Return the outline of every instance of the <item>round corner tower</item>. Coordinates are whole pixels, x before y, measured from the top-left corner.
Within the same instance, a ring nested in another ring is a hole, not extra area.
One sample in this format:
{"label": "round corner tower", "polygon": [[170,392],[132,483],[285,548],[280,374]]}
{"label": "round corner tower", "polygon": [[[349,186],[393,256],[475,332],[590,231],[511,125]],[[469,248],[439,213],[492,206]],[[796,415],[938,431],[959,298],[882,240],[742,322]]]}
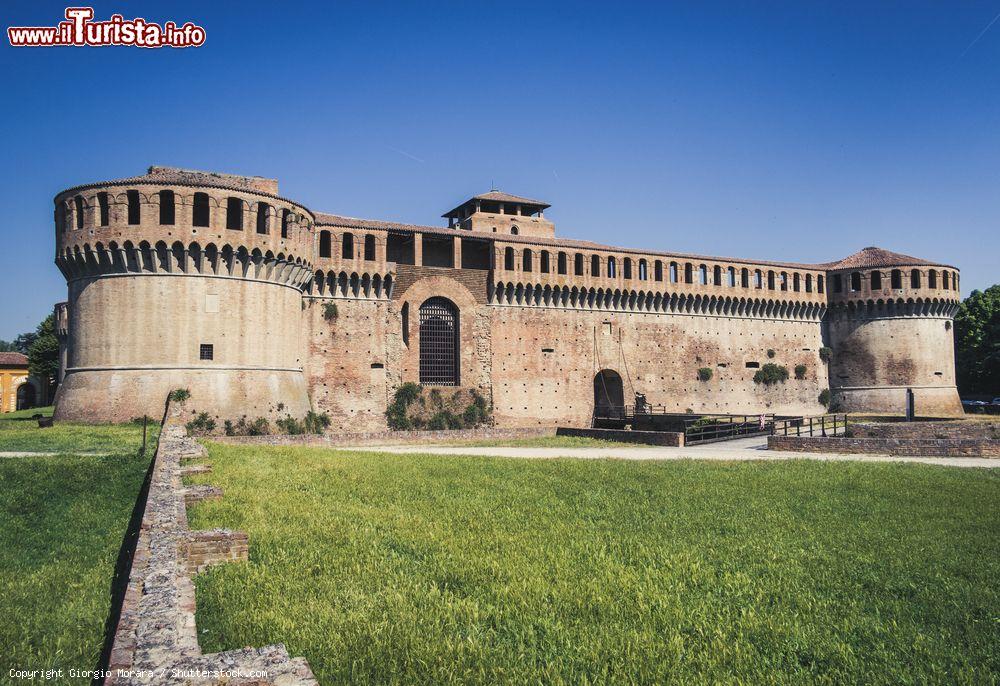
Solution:
{"label": "round corner tower", "polygon": [[827,336],[834,353],[828,371],[833,404],[843,411],[901,413],[905,409],[907,388],[914,392],[915,413],[924,416],[947,416],[963,414],[955,382],[953,318],[959,307],[959,275],[955,268],[869,246],[841,261],[828,265],[829,308],[826,320]]}
{"label": "round corner tower", "polygon": [[56,396],[56,419],[83,421],[121,421],[145,414],[159,417],[171,389],[189,388],[192,408],[220,418],[273,416],[279,403],[294,417],[306,414],[309,404],[303,368],[304,351],[301,336],[302,287],[311,276],[313,217],[307,208],[278,196],[276,180],[151,167],[145,176],[77,186],[55,196],[56,262],[68,283],[66,373]]}

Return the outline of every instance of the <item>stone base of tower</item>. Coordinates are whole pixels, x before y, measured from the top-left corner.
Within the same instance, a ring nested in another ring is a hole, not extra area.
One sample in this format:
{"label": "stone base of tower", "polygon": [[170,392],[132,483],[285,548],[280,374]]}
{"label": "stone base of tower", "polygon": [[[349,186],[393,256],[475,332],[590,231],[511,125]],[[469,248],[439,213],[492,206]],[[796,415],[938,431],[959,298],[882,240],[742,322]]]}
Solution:
{"label": "stone base of tower", "polygon": [[57,392],[54,414],[56,420],[88,423],[125,422],[144,415],[157,419],[163,415],[167,394],[176,389],[188,389],[191,397],[184,403],[184,411],[193,414],[205,411],[220,424],[227,419],[236,420],[244,416],[251,420],[262,416],[271,421],[289,415],[300,420],[309,411],[310,405],[302,370],[197,369],[103,369],[99,370],[69,370]]}
{"label": "stone base of tower", "polygon": [[[906,410],[906,386],[881,386],[879,387],[844,387],[831,389],[833,407],[842,412],[893,414],[904,415]],[[914,393],[915,415],[921,417],[955,417],[965,415],[955,386],[910,386]]]}

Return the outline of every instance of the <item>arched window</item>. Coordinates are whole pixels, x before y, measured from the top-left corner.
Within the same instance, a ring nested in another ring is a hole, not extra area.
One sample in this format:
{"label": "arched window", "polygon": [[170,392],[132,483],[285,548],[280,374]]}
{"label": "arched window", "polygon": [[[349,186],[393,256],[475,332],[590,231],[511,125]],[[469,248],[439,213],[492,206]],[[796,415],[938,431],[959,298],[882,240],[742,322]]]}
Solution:
{"label": "arched window", "polygon": [[780,277],[780,291],[788,291],[788,276],[786,272],[781,272]]}
{"label": "arched window", "polygon": [[288,238],[288,230],[290,210],[286,208],[282,210],[281,217],[281,238]]}
{"label": "arched window", "polygon": [[409,303],[407,302],[402,305],[401,314],[402,334],[403,344],[408,347],[409,345]]}
{"label": "arched window", "polygon": [[931,269],[928,273],[928,287],[933,289],[937,289],[937,270]]}
{"label": "arched window", "polygon": [[734,267],[729,267],[727,271],[728,281],[728,287],[736,287],[736,271]]}
{"label": "arched window", "polygon": [[647,263],[645,259],[640,259],[638,263],[638,278],[643,281],[648,280],[648,268]]}
{"label": "arched window", "polygon": [[856,292],[861,290],[862,277],[861,273],[856,271],[851,273],[851,291]]}
{"label": "arched window", "polygon": [[881,272],[876,270],[871,273],[870,282],[871,290],[873,291],[882,290]]}
{"label": "arched window", "polygon": [[591,260],[591,277],[596,278],[600,276],[601,271],[600,267],[601,263],[600,257],[597,255],[592,255]]}
{"label": "arched window", "polygon": [[821,275],[817,277],[817,293],[824,293],[825,287],[825,277]]}
{"label": "arched window", "polygon": [[268,234],[270,226],[270,208],[269,203],[259,202],[257,207],[256,230],[257,234]]}
{"label": "arched window", "polygon": [[772,269],[767,272],[767,287],[770,291],[775,289],[775,273]]}
{"label": "arched window", "polygon": [[100,226],[109,226],[109,198],[107,192],[101,192],[97,194],[99,210],[99,216]]}
{"label": "arched window", "polygon": [[459,384],[459,328],[458,313],[453,303],[445,298],[435,297],[424,302],[419,309],[419,375],[421,384],[454,386]]}
{"label": "arched window", "polygon": [[511,227],[511,234],[514,235],[519,235],[519,229],[516,225]]}
{"label": "arched window", "polygon": [[522,272],[532,272],[533,268],[533,257],[531,249],[525,248],[522,254]]}
{"label": "arched window", "polygon": [[808,294],[812,292],[813,282],[813,278],[811,274],[807,274],[805,278],[805,290]]}
{"label": "arched window", "polygon": [[654,263],[654,280],[658,282],[662,282],[663,278],[663,265],[661,260],[656,260]]}
{"label": "arched window", "polygon": [[677,283],[679,278],[678,271],[678,264],[675,262],[671,262],[669,266],[669,279],[671,283]]}
{"label": "arched window", "polygon": [[543,273],[550,273],[550,252],[546,250],[540,251],[540,271]]}
{"label": "arched window", "polygon": [[720,266],[716,265],[713,269],[713,285],[718,286],[722,286],[722,270]]}
{"label": "arched window", "polygon": [[161,190],[159,193],[159,223],[162,225],[175,225],[175,196],[173,191],[169,190]]}
{"label": "arched window", "polygon": [[196,227],[209,227],[210,223],[210,215],[209,196],[205,193],[197,191],[194,195],[192,217],[192,224]]}
{"label": "arched window", "polygon": [[623,277],[626,279],[632,279],[632,260],[627,257],[623,259]]}
{"label": "arched window", "polygon": [[368,234],[364,238],[364,260],[369,261],[374,261],[376,258],[376,244],[374,235]]}
{"label": "arched window", "polygon": [[576,276],[584,276],[584,259],[582,254],[576,253],[574,259],[574,272]]}
{"label": "arched window", "polygon": [[606,274],[608,278],[616,278],[617,275],[616,262],[615,258],[613,256],[609,256],[607,260],[607,265]]}
{"label": "arched window", "polygon": [[65,232],[67,229],[67,216],[66,204],[63,202],[58,202],[55,209],[55,219],[57,227],[60,232]]}
{"label": "arched window", "polygon": [[800,278],[799,273],[793,273],[793,292],[799,292],[801,287]]}
{"label": "arched window", "polygon": [[759,289],[763,288],[763,275],[761,270],[755,270],[754,275],[754,286]]}
{"label": "arched window", "polygon": [[749,270],[746,268],[741,268],[741,288],[749,288],[750,284],[749,279]]}
{"label": "arched window", "polygon": [[708,285],[708,274],[706,265],[700,265],[699,270],[699,285]]}
{"label": "arched window", "polygon": [[74,205],[76,228],[81,230],[84,226],[84,203],[81,195],[76,195],[74,198]]}
{"label": "arched window", "polygon": [[238,198],[230,196],[227,200],[227,206],[226,227],[230,230],[243,230],[243,210],[242,201]]}
{"label": "arched window", "polygon": [[947,290],[950,288],[949,283],[949,277],[950,273],[946,270],[942,270],[942,289]]}
{"label": "arched window", "polygon": [[324,230],[320,232],[319,249],[319,257],[324,258],[331,258],[331,232]]}
{"label": "arched window", "polygon": [[509,246],[505,248],[504,255],[504,269],[508,271],[514,271],[515,267],[515,260],[514,249]]}
{"label": "arched window", "polygon": [[344,233],[342,237],[342,259],[354,259],[354,236],[350,233]]}
{"label": "arched window", "polygon": [[557,258],[557,273],[563,275],[567,274],[567,256],[565,252],[559,252]]}
{"label": "arched window", "polygon": [[902,283],[902,274],[901,270],[897,269],[893,269],[890,276],[891,284],[891,289],[898,290],[903,288]]}
{"label": "arched window", "polygon": [[921,272],[917,269],[911,269],[911,288],[916,289],[921,288]]}
{"label": "arched window", "polygon": [[689,284],[693,284],[693,265],[690,263],[685,263],[684,272],[685,280],[684,278],[685,283]]}
{"label": "arched window", "polygon": [[140,212],[140,198],[138,190],[129,190],[127,193],[127,220],[129,225],[138,225],[141,219]]}

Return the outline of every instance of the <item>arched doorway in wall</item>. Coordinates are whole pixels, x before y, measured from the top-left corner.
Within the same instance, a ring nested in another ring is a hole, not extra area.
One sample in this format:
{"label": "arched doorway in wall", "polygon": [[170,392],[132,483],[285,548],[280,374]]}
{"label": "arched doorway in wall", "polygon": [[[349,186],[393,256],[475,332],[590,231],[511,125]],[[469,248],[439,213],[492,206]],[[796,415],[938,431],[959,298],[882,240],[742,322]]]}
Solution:
{"label": "arched doorway in wall", "polygon": [[37,406],[35,386],[29,382],[25,382],[18,386],[16,393],[16,410],[28,409]]}
{"label": "arched doorway in wall", "polygon": [[459,385],[459,320],[457,307],[450,300],[440,297],[434,297],[425,301],[419,308],[419,375],[421,384],[455,386]]}
{"label": "arched doorway in wall", "polygon": [[594,417],[616,417],[623,416],[625,402],[624,398],[623,383],[621,376],[614,370],[606,369],[600,371],[594,378]]}

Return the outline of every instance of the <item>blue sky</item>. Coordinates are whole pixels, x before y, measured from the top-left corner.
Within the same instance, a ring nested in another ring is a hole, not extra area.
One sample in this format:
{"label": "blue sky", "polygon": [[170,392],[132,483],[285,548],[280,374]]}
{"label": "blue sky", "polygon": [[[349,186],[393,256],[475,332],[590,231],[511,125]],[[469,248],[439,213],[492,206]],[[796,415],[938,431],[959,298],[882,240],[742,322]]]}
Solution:
{"label": "blue sky", "polygon": [[[94,6],[98,20],[117,12],[154,21],[194,21],[207,29],[207,43],[196,49],[80,48],[13,49],[3,41],[0,58],[5,106],[0,111],[4,154],[0,174],[4,243],[0,255],[0,339],[32,329],[66,293],[53,259],[52,197],[59,189],[89,181],[135,175],[153,163],[279,178],[282,193],[319,211],[438,225],[440,213],[490,186],[549,201],[559,235],[626,246],[808,262],[833,260],[871,244],[959,266],[965,293],[1000,281],[1000,20],[1000,2],[798,2],[582,3],[100,2]],[[66,5],[35,0],[3,3],[6,25],[56,25]]]}

